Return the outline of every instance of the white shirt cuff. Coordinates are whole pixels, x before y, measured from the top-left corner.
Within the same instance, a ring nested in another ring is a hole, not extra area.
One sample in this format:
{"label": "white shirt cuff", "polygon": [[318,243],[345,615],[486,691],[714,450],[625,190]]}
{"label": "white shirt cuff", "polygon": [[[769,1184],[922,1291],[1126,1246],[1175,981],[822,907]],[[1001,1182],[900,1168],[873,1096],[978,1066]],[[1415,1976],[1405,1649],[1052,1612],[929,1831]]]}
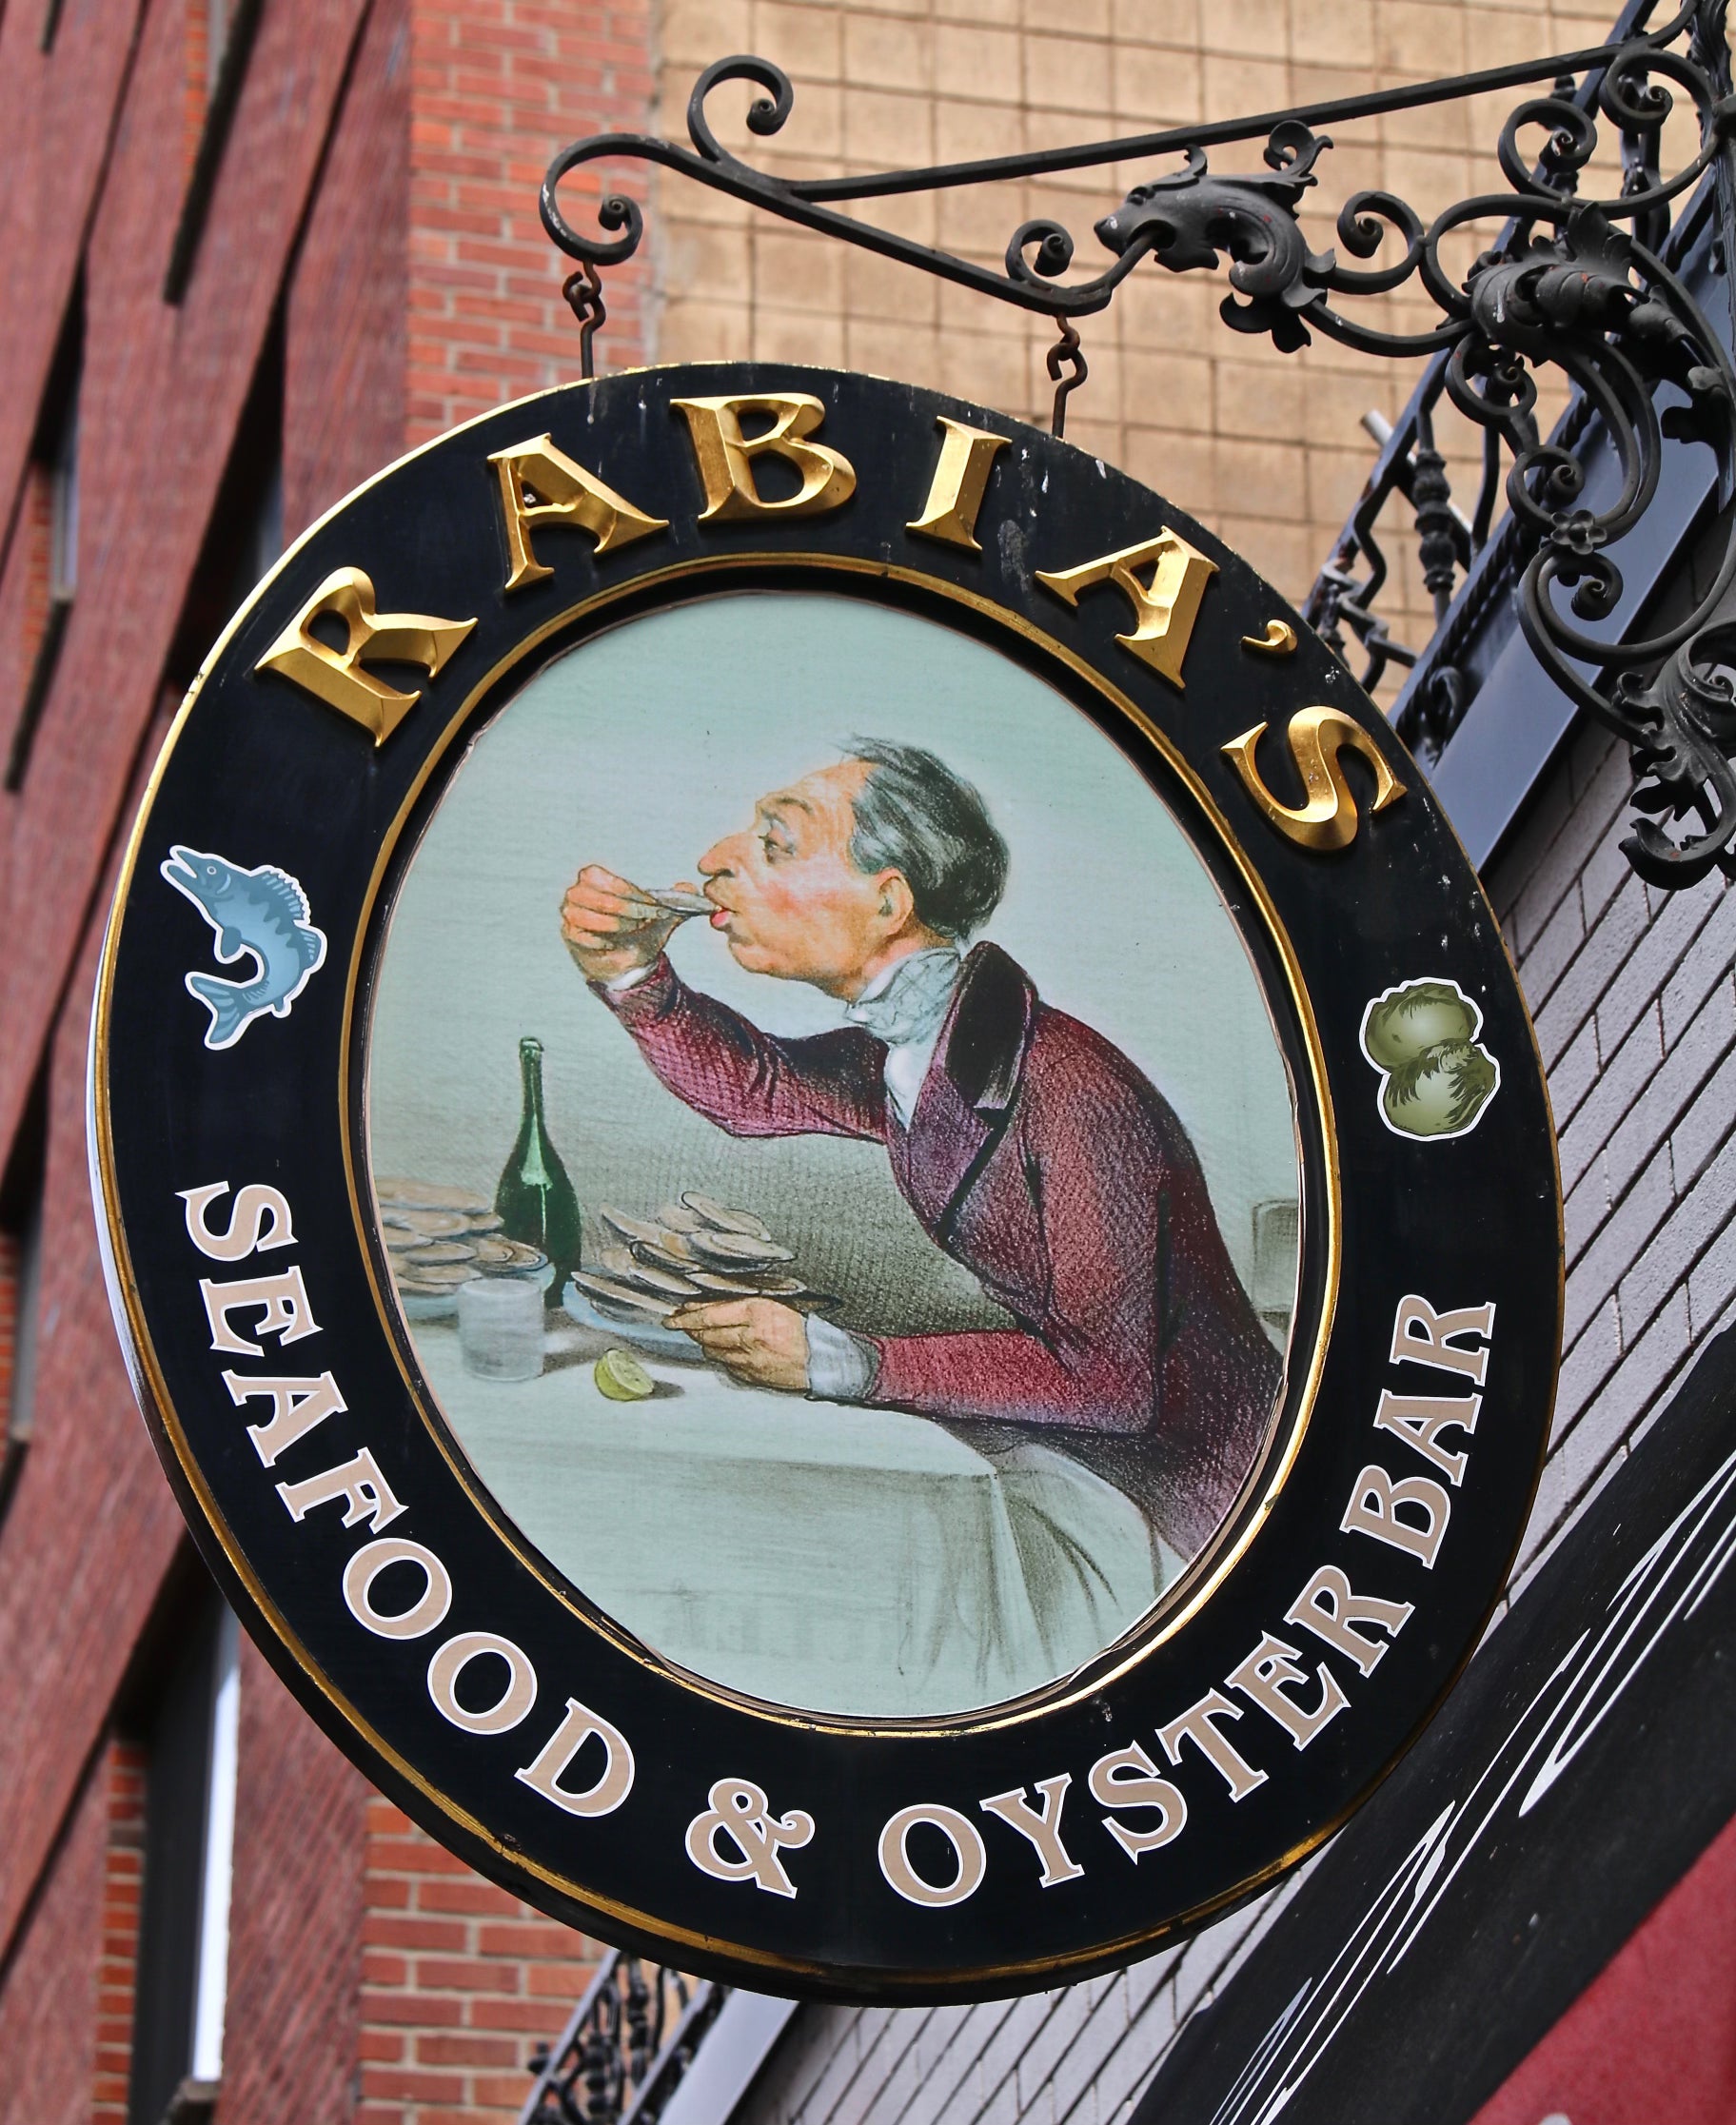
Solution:
{"label": "white shirt cuff", "polygon": [[631,968],[620,974],[605,981],[602,985],[605,993],[612,994],[623,994],[643,982],[654,970],[656,962],[649,965]]}
{"label": "white shirt cuff", "polygon": [[810,1314],[807,1324],[808,1348],[808,1392],[812,1397],[839,1402],[861,1402],[871,1388],[876,1368],[876,1353],[871,1344],[830,1322]]}

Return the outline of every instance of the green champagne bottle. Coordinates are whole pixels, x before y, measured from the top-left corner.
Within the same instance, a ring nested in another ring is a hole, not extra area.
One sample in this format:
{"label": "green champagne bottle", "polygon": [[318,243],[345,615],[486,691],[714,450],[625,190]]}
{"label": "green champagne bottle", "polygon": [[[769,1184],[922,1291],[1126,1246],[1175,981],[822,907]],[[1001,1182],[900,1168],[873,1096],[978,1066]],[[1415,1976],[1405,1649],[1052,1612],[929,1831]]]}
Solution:
{"label": "green champagne bottle", "polygon": [[542,1044],[528,1035],[519,1042],[523,1089],[523,1112],[520,1131],[496,1189],[495,1205],[505,1237],[542,1249],[554,1265],[555,1273],[548,1289],[547,1304],[557,1307],[581,1255],[581,1214],[575,1190],[547,1132],[543,1115]]}

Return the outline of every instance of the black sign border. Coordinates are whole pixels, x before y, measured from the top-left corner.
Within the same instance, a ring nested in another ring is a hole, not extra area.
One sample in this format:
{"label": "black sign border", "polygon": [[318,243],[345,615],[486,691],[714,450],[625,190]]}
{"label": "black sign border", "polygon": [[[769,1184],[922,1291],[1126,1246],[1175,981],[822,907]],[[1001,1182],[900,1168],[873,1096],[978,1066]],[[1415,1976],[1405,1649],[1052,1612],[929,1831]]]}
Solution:
{"label": "black sign border", "polygon": [[[489,446],[501,447],[584,403],[586,429],[593,427],[596,403],[582,394],[606,395],[609,388],[671,395],[684,384],[688,389],[815,390],[828,400],[828,423],[848,407],[905,423],[906,442],[916,438],[914,456],[931,460],[937,416],[949,416],[1007,434],[1023,458],[1040,468],[1045,489],[1052,476],[1063,494],[1090,482],[1095,541],[1076,548],[1071,559],[1087,558],[1115,542],[1112,524],[1134,510],[1149,527],[1154,515],[1216,560],[1237,607],[1254,613],[1254,625],[1288,610],[1252,573],[1191,521],[1093,461],[1035,431],[937,396],[875,381],[769,365],[711,365],[698,370],[649,372],[630,379],[608,379],[603,386],[570,386],[500,411],[421,448],[368,482],[300,540],[227,631],[178,716],[134,831],[105,950],[92,1043],[93,1151],[104,1210],[98,1210],[124,1340],[130,1343],[136,1383],[158,1446],[203,1548],[288,1683],[332,1734],[410,1812],[483,1870],[557,1916],[667,1955],[688,1966],[765,1987],[843,1997],[877,1997],[921,2001],[999,1995],[1075,1977],[1129,1960],[1250,1896],[1324,1839],[1371,1790],[1421,1730],[1467,1656],[1498,1595],[1540,1470],[1558,1350],[1561,1304],[1559,1188],[1552,1175],[1548,1222],[1553,1227],[1550,1289],[1546,1294],[1538,1277],[1529,1302],[1544,1301],[1549,1319],[1529,1326],[1528,1368],[1534,1375],[1547,1349],[1548,1386],[1532,1377],[1523,1396],[1533,1446],[1509,1471],[1496,1516],[1502,1526],[1498,1555],[1487,1550],[1466,1565],[1473,1572],[1475,1592],[1460,1586],[1454,1605],[1461,1615],[1447,1643],[1429,1646],[1409,1722],[1395,1749],[1382,1752],[1371,1774],[1367,1765],[1351,1780],[1339,1765],[1339,1805],[1305,1807],[1303,1829],[1273,1851],[1273,1839],[1264,1840],[1265,1855],[1257,1866],[1245,1869],[1208,1896],[1109,1934],[1015,1960],[963,1957],[952,1915],[925,1914],[938,1952],[926,1960],[907,1953],[863,1957],[828,1945],[819,1955],[782,1955],[744,1930],[720,1923],[714,1910],[695,1913],[697,1923],[674,1920],[667,1913],[644,1911],[539,1860],[522,1840],[497,1827],[455,1793],[435,1785],[368,1721],[348,1704],[250,1567],[246,1545],[227,1523],[177,1413],[147,1315],[150,1301],[142,1289],[119,1214],[122,1181],[114,1158],[110,1092],[117,967],[121,956],[123,919],[139,881],[151,876],[148,864],[141,868],[142,842],[196,706],[215,678],[233,676],[248,669],[268,609],[272,632],[327,565],[336,530],[358,502],[417,465],[425,467],[442,455],[471,473]],[[831,523],[811,521],[783,543],[717,543],[725,550],[697,561],[679,561],[666,574],[703,581],[707,573],[732,569],[743,582],[751,570],[779,571],[785,579],[819,565],[835,570],[841,562],[888,586],[929,584],[948,600],[970,599],[979,613],[1002,615],[1047,646],[1045,677],[1055,679],[1054,658],[1115,704],[1134,724],[1164,727],[1174,713],[1174,696],[1117,656],[1112,634],[1117,614],[1106,610],[1084,614],[1069,629],[1059,610],[1047,611],[1037,602],[1042,594],[1028,580],[1029,609],[1022,614],[957,581],[957,569],[968,564],[946,553],[944,561],[956,573],[943,576],[938,563],[924,569],[895,566],[888,559],[881,525],[866,525],[846,512]],[[1547,1136],[1547,1110],[1533,1042],[1488,907],[1437,812],[1428,806],[1419,777],[1378,714],[1291,615],[1301,636],[1301,657],[1314,668],[1319,696],[1356,717],[1412,794],[1406,824],[1425,821],[1430,856],[1446,853],[1459,876],[1442,874],[1455,887],[1470,885],[1482,912],[1465,932],[1481,954],[1479,971],[1507,986],[1498,995],[1509,1106],[1527,1105],[1532,1128],[1540,1117]],[[817,1744],[829,1725],[845,1743],[872,1742],[877,1750],[900,1743],[961,1741],[974,1732],[979,1736],[1016,1728],[1028,1741],[1054,1724],[1057,1712],[1102,1707],[1130,1673],[1186,1626],[1224,1608],[1224,1588],[1207,1588],[1186,1610],[1143,1636],[1135,1651],[1110,1663],[1114,1673],[1100,1674],[1076,1691],[1037,1693],[1031,1702],[960,1722],[924,1722],[907,1733],[879,1722],[820,1722],[754,1706],[705,1684],[699,1685],[652,1657],[650,1666],[690,1697],[713,1702],[737,1716],[771,1720]],[[530,622],[520,635],[564,646],[564,631],[630,597],[643,579],[661,573],[656,565],[668,549],[642,554],[631,547],[605,579],[604,564],[592,565],[599,587],[573,601],[551,619],[532,602],[507,607],[508,620],[523,612]],[[1215,792],[1197,775],[1197,761],[1185,770],[1201,781],[1207,817],[1216,811],[1226,847],[1243,856],[1251,878],[1261,879],[1288,865],[1319,863],[1319,858],[1300,856],[1249,812],[1249,827],[1239,838],[1231,835],[1222,796],[1227,786],[1222,774]],[[424,767],[430,785],[434,775],[436,750],[444,751],[499,697],[502,660],[498,657],[479,679],[466,672],[468,690],[456,709],[442,705],[445,717],[438,745],[424,748]],[[365,991],[365,919],[357,926],[350,960],[351,989],[345,998],[342,1055],[346,1059],[360,1021],[351,1013]],[[329,750],[358,738],[326,711],[308,705],[303,712],[307,745]],[[380,1305],[378,1240],[368,1241],[368,1222],[357,1205],[348,1144],[345,1143],[350,1210],[362,1243],[360,1258],[367,1264],[373,1304]],[[1330,1108],[1330,1085],[1321,1085],[1326,1156],[1335,1185],[1339,1171]],[[1292,1474],[1305,1432],[1306,1407],[1293,1409],[1284,1475]],[[569,584],[584,573],[584,555],[561,552],[560,582]],[[1112,1742],[1134,1737],[1127,1720],[1104,1708],[1105,1733]],[[1371,1104],[1374,1084],[1365,1063],[1361,1078],[1350,1073],[1346,1092]],[[1212,1793],[1194,1779],[1189,1800],[1211,1813]],[[1023,1917],[999,1927],[1004,1938],[1024,1938],[1031,1931]],[[1318,1389],[1325,1351],[1317,1350],[1310,1367],[1311,1389]],[[373,890],[386,878],[390,848],[376,859]],[[1284,1480],[1272,1484],[1257,1517],[1263,1525]],[[1169,1688],[1165,1708],[1180,1710],[1187,1697],[1180,1688]],[[270,705],[277,716],[294,715],[280,687]],[[1317,1274],[1320,1242],[1318,1228],[1306,1237]],[[1323,1346],[1334,1327],[1329,1305],[1320,1314]],[[1045,1761],[1027,1760],[1025,1776],[1035,1779],[1050,1767]],[[898,495],[900,507],[920,500],[907,482]],[[1230,1563],[1236,1564],[1258,1531],[1253,1525]],[[1118,508],[1105,506],[1100,483],[1110,482]],[[1307,1019],[1310,991],[1298,986],[1296,1002]],[[1387,821],[1364,821],[1371,844]],[[473,491],[468,506],[480,515],[487,498]],[[1342,1750],[1321,1751],[1320,1768],[1325,1771]],[[393,1338],[393,1355],[402,1371],[405,1346]],[[1515,1053],[1511,1033],[1524,1027],[1524,1053]],[[580,455],[586,436],[560,439]],[[396,583],[390,602],[412,603]],[[773,1794],[775,1806],[791,1804],[790,1793]],[[399,806],[401,829],[415,799]],[[1107,1872],[1100,1854],[1093,1870],[1100,1879]],[[663,496],[653,505],[667,508],[672,520],[678,515]],[[863,1782],[855,1769],[845,1782],[855,1787]],[[1312,874],[1316,878],[1347,876],[1339,871]],[[522,639],[513,660],[529,653]],[[723,1893],[740,1901],[751,1890]],[[671,462],[680,438],[664,449]],[[1365,983],[1369,994],[1378,993],[1381,982]],[[235,1182],[266,1174],[235,1173]],[[1333,1516],[1340,1505],[1336,1494],[1329,1501]],[[799,1872],[799,1855],[792,1855],[792,1866]]]}

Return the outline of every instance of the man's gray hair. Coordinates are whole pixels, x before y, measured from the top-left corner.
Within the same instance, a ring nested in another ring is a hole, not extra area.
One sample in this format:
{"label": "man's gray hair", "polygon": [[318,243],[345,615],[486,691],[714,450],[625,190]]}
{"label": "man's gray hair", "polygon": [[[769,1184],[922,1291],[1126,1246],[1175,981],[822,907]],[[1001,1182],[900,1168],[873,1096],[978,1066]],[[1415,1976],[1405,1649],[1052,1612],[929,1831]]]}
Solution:
{"label": "man's gray hair", "polygon": [[962,940],[986,922],[1005,891],[1009,853],[977,791],[926,749],[872,738],[855,738],[845,750],[848,758],[866,763],[872,771],[855,803],[855,826],[850,844],[851,860],[865,875],[890,869],[899,872],[909,884],[917,919],[948,939]]}

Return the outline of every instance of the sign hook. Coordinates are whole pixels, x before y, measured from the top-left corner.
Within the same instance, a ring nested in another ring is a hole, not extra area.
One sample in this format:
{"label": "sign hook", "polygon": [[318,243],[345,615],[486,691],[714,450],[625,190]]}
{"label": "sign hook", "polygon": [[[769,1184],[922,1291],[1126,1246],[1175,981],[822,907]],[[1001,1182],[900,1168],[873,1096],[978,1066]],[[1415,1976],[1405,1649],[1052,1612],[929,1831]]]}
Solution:
{"label": "sign hook", "polygon": [[586,259],[563,285],[562,292],[581,326],[581,365],[582,379],[592,381],[595,375],[594,342],[608,314],[602,293],[600,274],[595,262]]}
{"label": "sign hook", "polygon": [[[1052,436],[1063,439],[1067,398],[1087,379],[1090,368],[1081,348],[1079,332],[1070,318],[1056,318],[1059,338],[1056,344],[1049,350],[1046,360],[1049,376],[1055,384],[1051,427]],[[1072,372],[1063,378],[1063,368]]]}

